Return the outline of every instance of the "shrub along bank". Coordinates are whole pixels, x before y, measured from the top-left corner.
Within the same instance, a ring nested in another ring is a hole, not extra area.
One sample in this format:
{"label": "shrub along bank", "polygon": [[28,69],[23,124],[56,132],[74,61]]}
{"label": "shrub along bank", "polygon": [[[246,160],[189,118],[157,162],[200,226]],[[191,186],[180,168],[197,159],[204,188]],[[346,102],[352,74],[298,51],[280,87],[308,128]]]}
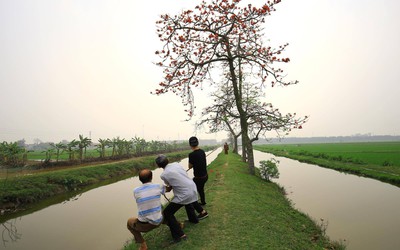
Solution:
{"label": "shrub along bank", "polygon": [[[155,156],[152,156],[140,157],[118,162],[86,166],[69,169],[56,170],[49,172],[44,172],[33,174],[0,179],[0,206],[1,214],[17,212],[23,209],[28,205],[56,195],[75,191],[96,183],[116,177],[121,177],[136,174],[139,169],[146,168],[155,168],[154,160]],[[180,152],[167,154],[170,158],[177,160],[185,158],[190,151],[184,151]]]}
{"label": "shrub along bank", "polygon": [[[319,225],[307,216],[293,208],[285,196],[284,190],[274,183],[262,180],[259,176],[249,175],[247,164],[242,162],[239,155],[233,154],[226,155],[221,153],[208,167],[209,179],[206,185],[206,194],[207,204],[204,208],[208,211],[209,217],[196,224],[185,223],[184,231],[189,238],[185,241],[170,245],[171,237],[168,227],[164,225],[144,235],[149,249],[287,249],[344,249],[343,245],[330,241],[324,233],[325,228]],[[133,236],[127,243],[123,250],[137,249],[138,245],[134,244]],[[183,207],[176,214],[179,221],[188,220]]]}

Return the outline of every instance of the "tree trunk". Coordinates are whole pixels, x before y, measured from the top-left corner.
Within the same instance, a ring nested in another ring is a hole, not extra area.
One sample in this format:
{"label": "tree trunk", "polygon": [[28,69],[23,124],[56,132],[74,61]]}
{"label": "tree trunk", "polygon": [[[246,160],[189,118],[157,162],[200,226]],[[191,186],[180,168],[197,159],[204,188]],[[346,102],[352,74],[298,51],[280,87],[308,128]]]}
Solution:
{"label": "tree trunk", "polygon": [[252,143],[250,139],[247,142],[246,150],[247,154],[247,159],[250,173],[253,175],[255,175],[255,168],[254,155]]}
{"label": "tree trunk", "polygon": [[242,154],[242,159],[247,157],[248,161],[247,161],[249,169],[250,174],[255,175],[254,158],[250,139],[248,135],[248,125],[246,112],[243,107],[242,84],[242,75],[240,65],[240,60],[239,63],[239,79],[236,74],[235,68],[231,51],[229,45],[227,38],[227,47],[226,47],[228,55],[228,61],[230,72],[231,79],[234,93],[236,106],[239,113],[241,129],[242,141],[242,147],[247,148],[243,152],[247,152],[246,156]]}
{"label": "tree trunk", "polygon": [[246,146],[244,142],[243,135],[242,137],[242,160],[243,162],[247,162],[247,159]]}
{"label": "tree trunk", "polygon": [[238,153],[238,136],[234,136],[233,144],[234,142],[233,149],[233,153],[239,154]]}

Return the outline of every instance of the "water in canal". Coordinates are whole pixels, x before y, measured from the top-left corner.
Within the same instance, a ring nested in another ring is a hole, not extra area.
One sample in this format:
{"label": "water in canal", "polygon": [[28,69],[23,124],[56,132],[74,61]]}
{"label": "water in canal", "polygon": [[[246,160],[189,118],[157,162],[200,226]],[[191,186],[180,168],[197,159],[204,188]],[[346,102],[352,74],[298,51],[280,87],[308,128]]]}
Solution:
{"label": "water in canal", "polygon": [[[74,249],[95,250],[118,250],[122,248],[126,241],[133,239],[132,234],[126,229],[126,222],[128,218],[137,215],[137,208],[133,196],[133,189],[141,184],[136,176],[131,178],[93,189],[78,196],[62,203],[56,204],[30,214],[12,219],[0,225],[2,237],[0,244],[0,249],[11,250],[70,250]],[[163,169],[156,169],[153,173],[153,182],[158,183],[163,183],[159,176]],[[221,151],[218,149],[207,156],[208,163],[212,162]],[[188,159],[186,158],[180,162],[186,170],[188,166]],[[192,177],[192,169],[187,173]]]}
{"label": "water in canal", "polygon": [[272,180],[283,186],[288,194],[288,198],[294,203],[294,207],[310,216],[320,223],[322,218],[327,224],[327,235],[334,240],[346,240],[347,249],[378,250],[400,250],[400,188],[376,180],[343,173],[281,157],[275,157],[270,154],[255,151],[255,161],[257,166],[260,160],[267,160],[273,157],[280,161],[279,167],[280,175],[279,179]]}

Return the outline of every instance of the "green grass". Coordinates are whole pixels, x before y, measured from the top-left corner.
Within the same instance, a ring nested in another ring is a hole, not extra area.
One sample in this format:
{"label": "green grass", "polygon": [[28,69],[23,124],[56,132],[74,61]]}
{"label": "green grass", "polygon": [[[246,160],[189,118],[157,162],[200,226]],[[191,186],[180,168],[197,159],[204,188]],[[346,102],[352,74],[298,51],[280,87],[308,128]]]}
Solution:
{"label": "green grass", "polygon": [[[345,249],[341,245],[329,241],[324,232],[316,223],[304,214],[294,209],[286,198],[282,189],[274,183],[264,181],[257,176],[250,175],[246,164],[242,162],[239,156],[234,154],[221,154],[209,165],[209,180],[206,185],[207,204],[204,208],[210,213],[209,217],[203,220],[198,224],[185,224],[184,232],[188,235],[188,240],[174,245],[169,245],[171,238],[168,226],[164,225],[144,235],[150,249],[287,249]],[[183,207],[177,213],[178,220],[183,221],[187,218]],[[137,249],[138,245],[129,241],[124,250]]]}
{"label": "green grass", "polygon": [[396,185],[400,184],[400,142],[369,142],[367,143],[338,143],[316,144],[296,144],[274,145],[256,145],[254,148],[261,151],[271,153],[275,155],[295,159],[300,161],[319,165],[325,167],[369,177],[391,183]]}

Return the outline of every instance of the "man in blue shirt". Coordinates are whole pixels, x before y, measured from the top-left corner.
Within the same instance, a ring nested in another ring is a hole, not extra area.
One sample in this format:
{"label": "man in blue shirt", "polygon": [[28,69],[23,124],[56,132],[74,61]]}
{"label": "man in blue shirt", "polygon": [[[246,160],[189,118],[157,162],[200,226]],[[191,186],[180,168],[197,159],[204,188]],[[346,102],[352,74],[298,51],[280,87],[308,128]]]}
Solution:
{"label": "man in blue shirt", "polygon": [[153,229],[158,227],[162,223],[163,219],[162,211],[161,206],[161,197],[165,192],[165,186],[158,184],[152,184],[152,172],[148,169],[144,169],[139,172],[139,179],[142,183],[141,186],[135,188],[133,192],[135,197],[138,208],[138,217],[133,217],[128,220],[127,225],[128,229],[134,236],[136,243],[141,243],[139,250],[147,250],[147,245],[141,233],[144,232],[148,232]]}

